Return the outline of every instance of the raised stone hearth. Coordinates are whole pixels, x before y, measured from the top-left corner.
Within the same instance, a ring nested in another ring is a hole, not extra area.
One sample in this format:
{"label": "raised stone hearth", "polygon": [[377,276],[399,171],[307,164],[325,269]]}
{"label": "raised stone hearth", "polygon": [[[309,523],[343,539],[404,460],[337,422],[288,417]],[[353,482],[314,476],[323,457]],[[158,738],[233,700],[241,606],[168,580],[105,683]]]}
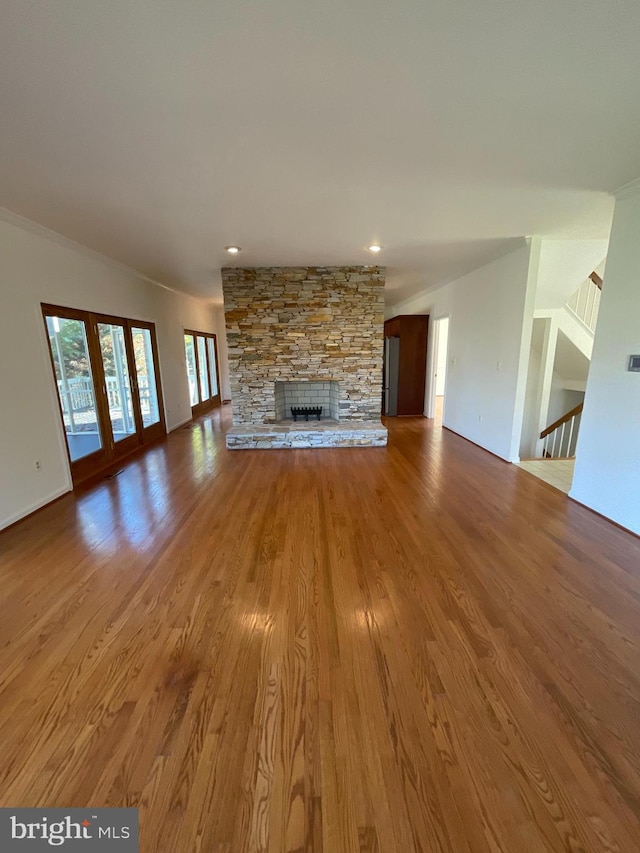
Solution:
{"label": "raised stone hearth", "polygon": [[[380,422],[384,309],[384,271],[377,267],[279,267],[271,268],[224,268],[222,274],[234,424],[226,439],[228,448],[267,447],[375,446],[386,443],[386,430]],[[322,421],[289,423],[292,405],[322,407]]]}
{"label": "raised stone hearth", "polygon": [[352,422],[348,424],[343,422],[327,421],[318,422],[309,420],[309,422],[287,423],[268,425],[233,426],[225,436],[228,449],[275,449],[337,447],[379,447],[387,445],[387,431],[381,422]]}

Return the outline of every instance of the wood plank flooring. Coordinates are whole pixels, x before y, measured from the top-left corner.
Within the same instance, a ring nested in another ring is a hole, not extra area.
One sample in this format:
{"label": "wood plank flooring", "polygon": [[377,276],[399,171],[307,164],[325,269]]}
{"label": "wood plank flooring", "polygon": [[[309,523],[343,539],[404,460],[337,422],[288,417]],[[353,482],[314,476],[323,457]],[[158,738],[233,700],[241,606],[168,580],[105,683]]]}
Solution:
{"label": "wood plank flooring", "polygon": [[640,542],[526,474],[423,419],[391,420],[388,449],[226,452],[223,440],[227,412],[206,416],[128,464],[122,474],[79,495],[67,497],[0,535],[0,806],[139,806],[143,853],[522,853],[640,851]]}

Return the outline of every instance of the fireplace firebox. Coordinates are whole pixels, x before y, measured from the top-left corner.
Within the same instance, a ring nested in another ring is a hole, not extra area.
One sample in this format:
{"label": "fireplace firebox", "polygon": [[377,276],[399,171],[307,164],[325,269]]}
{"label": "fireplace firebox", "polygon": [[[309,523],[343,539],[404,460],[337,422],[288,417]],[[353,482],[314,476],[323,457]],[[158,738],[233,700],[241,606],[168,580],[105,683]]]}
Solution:
{"label": "fireplace firebox", "polygon": [[339,420],[339,382],[331,380],[304,381],[276,381],[274,394],[275,402],[275,418],[277,422],[288,421],[308,420],[312,417],[318,420]]}

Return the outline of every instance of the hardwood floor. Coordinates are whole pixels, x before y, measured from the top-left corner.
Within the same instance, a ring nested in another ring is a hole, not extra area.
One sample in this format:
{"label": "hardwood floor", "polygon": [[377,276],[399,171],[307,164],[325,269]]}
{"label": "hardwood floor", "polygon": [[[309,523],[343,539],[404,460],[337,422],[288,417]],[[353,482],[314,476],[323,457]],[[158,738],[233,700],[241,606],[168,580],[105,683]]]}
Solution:
{"label": "hardwood floor", "polygon": [[388,449],[226,452],[218,411],[127,464],[123,473],[78,496],[69,496],[0,535],[0,744],[0,806],[139,806],[143,853],[286,853],[466,853],[541,853],[545,851],[639,851],[640,839],[640,542],[525,473],[422,419],[391,420]]}

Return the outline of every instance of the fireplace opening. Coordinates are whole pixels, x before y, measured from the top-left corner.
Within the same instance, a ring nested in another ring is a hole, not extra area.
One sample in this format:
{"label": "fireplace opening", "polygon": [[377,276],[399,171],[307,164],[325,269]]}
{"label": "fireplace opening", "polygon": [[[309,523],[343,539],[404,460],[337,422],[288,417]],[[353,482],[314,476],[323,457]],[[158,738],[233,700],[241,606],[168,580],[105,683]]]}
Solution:
{"label": "fireplace opening", "polygon": [[288,421],[294,421],[298,422],[322,420],[339,420],[339,382],[330,380],[320,381],[275,381],[275,418],[277,422]]}

